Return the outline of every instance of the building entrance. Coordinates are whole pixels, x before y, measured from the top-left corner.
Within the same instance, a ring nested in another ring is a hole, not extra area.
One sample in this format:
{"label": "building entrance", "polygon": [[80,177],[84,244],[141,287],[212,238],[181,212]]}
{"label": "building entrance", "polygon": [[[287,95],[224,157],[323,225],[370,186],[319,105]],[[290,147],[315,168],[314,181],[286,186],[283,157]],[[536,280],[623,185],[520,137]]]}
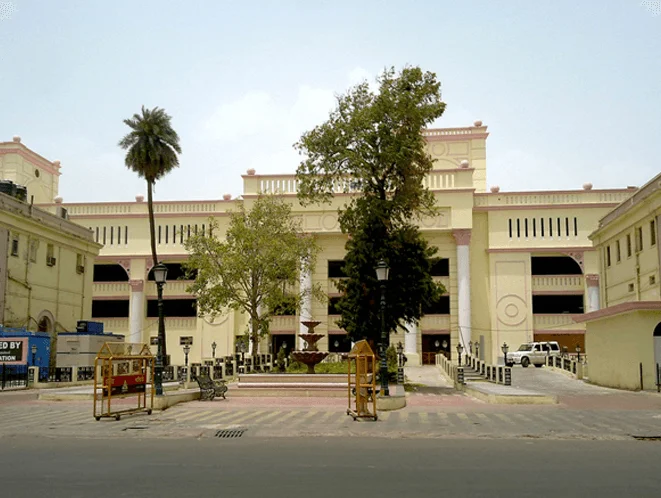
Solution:
{"label": "building entrance", "polygon": [[423,331],[422,336],[422,361],[423,365],[431,365],[435,364],[435,358],[436,354],[441,353],[445,355],[449,360],[450,354],[451,343],[449,334],[425,334]]}

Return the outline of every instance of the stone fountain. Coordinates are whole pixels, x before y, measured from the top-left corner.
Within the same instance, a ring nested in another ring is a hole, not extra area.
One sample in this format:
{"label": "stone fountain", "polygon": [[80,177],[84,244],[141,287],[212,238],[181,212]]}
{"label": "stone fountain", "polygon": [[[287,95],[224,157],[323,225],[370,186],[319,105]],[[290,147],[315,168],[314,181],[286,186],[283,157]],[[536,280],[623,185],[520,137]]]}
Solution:
{"label": "stone fountain", "polygon": [[301,323],[309,330],[306,334],[299,334],[299,337],[305,341],[306,345],[302,351],[294,351],[290,354],[293,359],[306,365],[308,369],[307,374],[315,374],[315,365],[321,362],[329,353],[319,351],[316,344],[325,334],[314,334],[314,328],[322,322],[316,321],[302,321]]}

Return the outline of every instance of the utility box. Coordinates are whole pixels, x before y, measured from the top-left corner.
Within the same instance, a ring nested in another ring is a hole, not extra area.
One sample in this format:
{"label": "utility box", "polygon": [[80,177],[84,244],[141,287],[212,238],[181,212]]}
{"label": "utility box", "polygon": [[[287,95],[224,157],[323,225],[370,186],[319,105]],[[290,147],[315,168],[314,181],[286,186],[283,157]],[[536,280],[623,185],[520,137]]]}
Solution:
{"label": "utility box", "polygon": [[79,332],[71,333],[58,333],[57,346],[57,364],[59,367],[88,366],[93,366],[99,350],[108,342],[123,343],[125,338],[123,335],[111,334],[77,333]]}
{"label": "utility box", "polygon": [[84,320],[78,320],[76,329],[78,333],[99,334],[104,334],[104,324],[101,322],[90,321]]}
{"label": "utility box", "polygon": [[11,353],[16,356],[16,362],[20,364],[39,367],[46,370],[50,365],[50,336],[45,332],[33,332],[23,328],[13,328],[0,326],[0,341],[7,342],[21,342],[20,347],[15,348],[15,352]]}

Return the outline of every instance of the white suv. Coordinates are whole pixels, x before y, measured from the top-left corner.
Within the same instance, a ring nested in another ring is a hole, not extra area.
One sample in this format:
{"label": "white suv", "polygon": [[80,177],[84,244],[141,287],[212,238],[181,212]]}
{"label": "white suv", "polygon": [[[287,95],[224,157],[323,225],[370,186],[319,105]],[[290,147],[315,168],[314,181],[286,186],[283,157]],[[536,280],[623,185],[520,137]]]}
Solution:
{"label": "white suv", "polygon": [[536,367],[540,367],[544,365],[548,356],[560,356],[560,345],[556,342],[533,342],[521,345],[517,351],[507,353],[506,358],[506,365],[511,367],[515,364],[519,364],[526,369],[531,363]]}

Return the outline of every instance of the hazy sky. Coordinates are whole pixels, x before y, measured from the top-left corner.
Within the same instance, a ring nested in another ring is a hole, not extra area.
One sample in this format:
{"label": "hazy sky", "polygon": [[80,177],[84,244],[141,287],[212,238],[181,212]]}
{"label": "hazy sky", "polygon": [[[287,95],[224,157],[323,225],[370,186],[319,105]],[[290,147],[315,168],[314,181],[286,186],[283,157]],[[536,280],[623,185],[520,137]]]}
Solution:
{"label": "hazy sky", "polygon": [[242,194],[241,174],[253,167],[260,173],[294,173],[298,158],[291,146],[304,131],[323,121],[334,103],[333,95],[366,77],[372,79],[386,66],[419,65],[439,76],[448,110],[436,125],[440,127],[467,126],[478,118],[490,127],[487,145],[488,185],[500,184],[502,190],[574,189],[589,181],[597,188],[641,185],[661,170],[661,1],[619,0],[426,1],[376,0],[254,0],[247,2],[220,0],[169,1],[165,0],[17,0],[0,3],[0,142],[19,134],[27,146],[51,160],[61,159],[60,193],[66,202],[131,200],[146,189],[143,181],[126,169],[117,141],[128,131],[122,121],[144,106],[161,106],[171,114],[183,148],[180,167],[157,184],[155,199],[218,199],[225,193]]}

